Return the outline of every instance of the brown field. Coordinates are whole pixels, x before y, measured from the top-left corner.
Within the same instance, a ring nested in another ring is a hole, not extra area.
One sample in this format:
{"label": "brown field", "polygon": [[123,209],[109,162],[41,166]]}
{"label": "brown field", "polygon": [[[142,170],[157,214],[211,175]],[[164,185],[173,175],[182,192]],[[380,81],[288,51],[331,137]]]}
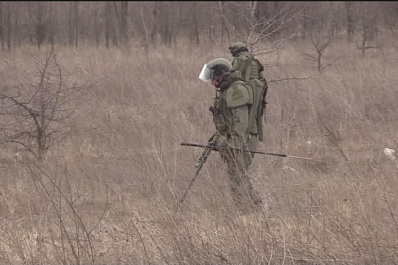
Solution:
{"label": "brown field", "polygon": [[[338,59],[320,75],[315,62],[305,60],[304,54],[312,45],[293,40],[277,52],[258,57],[266,66],[265,75],[269,81],[267,119],[264,142],[260,144],[259,151],[287,154],[314,158],[309,160],[262,155],[256,155],[251,175],[253,183],[267,202],[269,210],[245,215],[238,215],[232,203],[225,166],[217,153],[212,153],[179,209],[175,203],[185,191],[195,171],[194,164],[202,152],[201,148],[179,146],[182,141],[205,143],[214,131],[211,114],[208,109],[212,103],[215,88],[197,79],[203,64],[213,58],[229,56],[226,47],[184,47],[169,49],[162,46],[146,55],[141,47],[125,50],[82,47],[76,51],[64,48],[57,51],[61,69],[87,88],[74,114],[58,126],[68,129],[66,137],[52,146],[41,161],[35,159],[27,152],[22,152],[16,144],[3,144],[0,156],[0,264],[394,264],[398,263],[398,162],[385,156],[384,148],[398,149],[398,61],[396,40],[390,39],[383,49],[367,50],[364,58],[354,45],[341,40],[330,45],[324,55],[330,60]],[[40,53],[34,48],[27,47],[11,52],[1,51],[0,70],[1,88],[24,83],[25,90],[30,88],[25,78],[34,72],[33,57],[45,54],[45,48]]]}

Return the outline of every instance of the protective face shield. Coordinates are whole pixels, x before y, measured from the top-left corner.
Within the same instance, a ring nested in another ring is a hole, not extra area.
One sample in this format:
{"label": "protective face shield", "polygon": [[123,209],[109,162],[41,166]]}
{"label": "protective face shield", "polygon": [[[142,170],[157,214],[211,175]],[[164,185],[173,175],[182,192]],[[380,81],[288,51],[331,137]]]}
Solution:
{"label": "protective face shield", "polygon": [[199,76],[199,79],[205,82],[210,82],[223,76],[231,71],[232,67],[231,63],[226,59],[222,58],[217,58],[204,65],[201,72]]}
{"label": "protective face shield", "polygon": [[201,72],[199,76],[199,79],[205,82],[211,82],[211,81],[213,77],[213,70],[208,68],[208,66],[209,65],[205,64],[204,65]]}

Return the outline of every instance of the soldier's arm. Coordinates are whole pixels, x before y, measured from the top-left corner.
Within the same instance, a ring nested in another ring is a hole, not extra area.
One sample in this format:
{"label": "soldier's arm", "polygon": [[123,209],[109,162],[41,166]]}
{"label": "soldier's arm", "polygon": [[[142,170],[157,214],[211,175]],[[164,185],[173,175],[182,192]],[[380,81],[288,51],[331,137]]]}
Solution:
{"label": "soldier's arm", "polygon": [[250,101],[249,91],[244,86],[238,85],[227,91],[226,102],[227,100],[227,107],[231,110],[232,114],[232,131],[231,133],[241,137],[246,138],[246,132],[249,125],[249,109],[248,105]]}
{"label": "soldier's arm", "polygon": [[232,109],[233,116],[234,128],[233,126],[234,133],[245,139],[246,139],[246,132],[249,125],[249,112],[248,105],[245,105]]}

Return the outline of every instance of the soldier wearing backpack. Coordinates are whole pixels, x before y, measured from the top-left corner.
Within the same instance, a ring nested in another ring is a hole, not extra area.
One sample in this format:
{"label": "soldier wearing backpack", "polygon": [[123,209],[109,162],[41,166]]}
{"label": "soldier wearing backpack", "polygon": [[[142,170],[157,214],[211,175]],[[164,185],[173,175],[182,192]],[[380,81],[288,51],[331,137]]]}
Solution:
{"label": "soldier wearing backpack", "polygon": [[227,164],[227,169],[230,181],[234,202],[239,206],[243,206],[244,209],[248,209],[248,206],[256,207],[262,204],[262,200],[254,189],[248,175],[248,169],[251,164],[253,158],[251,154],[244,151],[256,151],[258,141],[257,137],[260,133],[257,122],[254,115],[251,115],[253,109],[257,111],[259,103],[254,102],[253,92],[250,86],[237,78],[239,73],[232,71],[232,64],[226,59],[219,58],[211,61],[205,64],[199,76],[200,80],[211,83],[215,87],[216,93],[213,105],[210,109],[213,114],[213,120],[218,135],[220,136],[217,145],[222,148],[219,151],[222,158]]}
{"label": "soldier wearing backpack", "polygon": [[[262,64],[250,53],[246,45],[242,42],[238,42],[229,47],[229,50],[233,58],[231,63],[233,68],[232,70],[239,71],[241,75],[241,79],[248,84],[253,88],[253,92],[257,93],[261,98],[262,104],[258,114],[261,118],[257,120],[261,120],[264,115],[264,121],[266,120],[265,116],[266,104],[266,95],[268,87],[265,79],[262,74],[264,68]],[[260,141],[262,141],[262,134],[259,138]],[[261,124],[258,125],[261,126]],[[262,132],[262,126],[261,129]]]}

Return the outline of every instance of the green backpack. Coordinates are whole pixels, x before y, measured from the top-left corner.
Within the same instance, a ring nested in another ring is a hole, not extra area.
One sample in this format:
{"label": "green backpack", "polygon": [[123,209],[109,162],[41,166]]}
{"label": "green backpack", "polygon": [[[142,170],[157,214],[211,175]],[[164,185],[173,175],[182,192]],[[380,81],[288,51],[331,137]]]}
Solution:
{"label": "green backpack", "polygon": [[249,113],[249,120],[252,121],[256,118],[259,133],[258,137],[261,142],[263,139],[263,128],[262,119],[264,116],[264,123],[266,120],[265,116],[266,104],[266,98],[268,87],[266,79],[264,78],[262,74],[264,67],[259,61],[250,54],[248,56],[249,60],[244,60],[243,65],[238,67],[238,69],[244,69],[241,77],[243,81],[250,85],[252,87],[254,100]]}

